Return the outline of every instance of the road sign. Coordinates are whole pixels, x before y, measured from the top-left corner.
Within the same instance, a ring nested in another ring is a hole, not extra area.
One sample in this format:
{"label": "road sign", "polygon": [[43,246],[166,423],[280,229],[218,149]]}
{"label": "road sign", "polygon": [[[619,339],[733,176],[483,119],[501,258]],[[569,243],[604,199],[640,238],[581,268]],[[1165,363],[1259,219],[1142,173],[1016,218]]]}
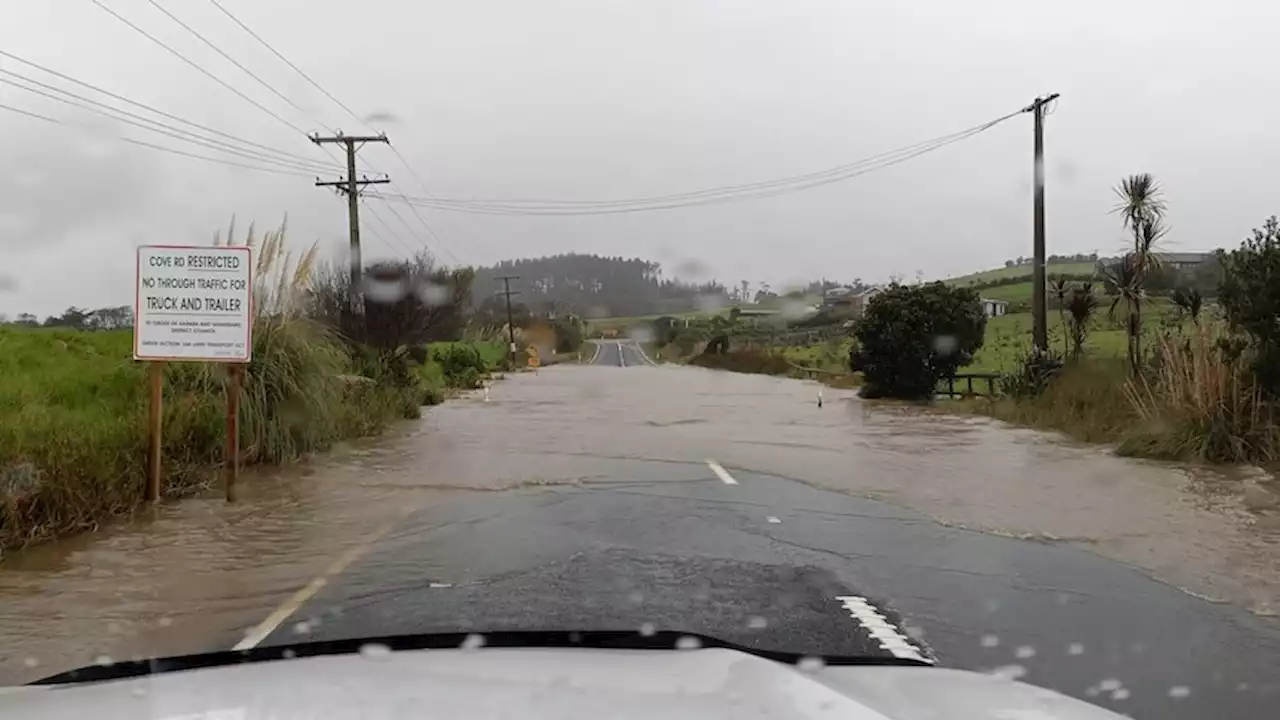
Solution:
{"label": "road sign", "polygon": [[134,320],[134,358],[140,360],[247,362],[251,359],[252,337],[252,266],[251,249],[247,247],[196,247],[151,245],[138,247]]}

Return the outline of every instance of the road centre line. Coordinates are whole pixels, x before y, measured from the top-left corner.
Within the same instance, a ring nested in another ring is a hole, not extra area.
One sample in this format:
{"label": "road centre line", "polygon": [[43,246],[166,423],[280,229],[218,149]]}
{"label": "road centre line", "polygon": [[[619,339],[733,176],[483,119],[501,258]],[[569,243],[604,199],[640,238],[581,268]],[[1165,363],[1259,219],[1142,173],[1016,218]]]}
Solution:
{"label": "road centre line", "polygon": [[414,511],[410,510],[397,517],[382,524],[358,544],[348,549],[337,558],[321,573],[287,599],[262,621],[247,632],[242,640],[233,646],[232,650],[239,651],[254,648],[294,614],[332,579],[342,573],[350,564],[363,555],[405,517]]}
{"label": "road centre line", "polygon": [[622,346],[620,342],[616,343],[618,353],[619,361],[619,367],[626,367],[625,361],[625,357],[623,351]]}
{"label": "road centre line", "polygon": [[739,485],[738,481],[732,477],[724,467],[714,460],[708,459],[706,463],[717,477],[726,485]]}
{"label": "road centre line", "polygon": [[902,633],[879,612],[866,598],[859,596],[838,596],[834,599],[839,601],[852,618],[869,636],[880,644],[881,649],[886,650],[898,658],[907,659],[933,664],[933,660],[925,655],[907,636]]}

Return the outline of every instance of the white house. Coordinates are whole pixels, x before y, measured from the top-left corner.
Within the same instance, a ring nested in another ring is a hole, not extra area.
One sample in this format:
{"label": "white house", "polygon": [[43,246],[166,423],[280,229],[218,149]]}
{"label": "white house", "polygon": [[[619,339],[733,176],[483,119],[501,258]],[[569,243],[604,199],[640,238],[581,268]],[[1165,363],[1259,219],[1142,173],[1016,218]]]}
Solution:
{"label": "white house", "polygon": [[989,318],[993,317],[1002,316],[1007,313],[1008,304],[1006,301],[983,298],[980,301],[985,316]]}

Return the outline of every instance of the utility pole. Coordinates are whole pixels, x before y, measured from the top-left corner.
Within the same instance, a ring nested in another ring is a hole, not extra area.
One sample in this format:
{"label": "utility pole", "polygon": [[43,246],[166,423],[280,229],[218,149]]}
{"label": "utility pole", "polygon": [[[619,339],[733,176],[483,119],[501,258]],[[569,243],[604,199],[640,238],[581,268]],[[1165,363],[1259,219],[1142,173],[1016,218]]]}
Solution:
{"label": "utility pole", "polygon": [[1046,245],[1045,240],[1045,184],[1043,134],[1045,107],[1059,97],[1058,92],[1046,96],[1038,97],[1022,111],[1034,114],[1034,158],[1033,175],[1034,181],[1033,214],[1033,345],[1036,351],[1044,353],[1048,350],[1047,321]]}
{"label": "utility pole", "polygon": [[502,280],[504,287],[504,291],[508,321],[509,346],[508,359],[508,371],[514,371],[515,365],[516,345],[514,337],[514,331],[513,316],[511,298],[512,294],[520,294],[520,291],[511,291],[509,281],[519,279],[519,276],[501,276],[495,279]]}
{"label": "utility pole", "polygon": [[361,255],[358,206],[359,192],[361,187],[372,184],[385,184],[390,182],[389,178],[370,179],[363,177],[356,179],[355,157],[359,147],[368,142],[390,143],[385,134],[374,136],[348,136],[339,132],[336,136],[323,137],[313,134],[310,139],[317,145],[332,143],[344,144],[346,153],[347,177],[336,181],[324,181],[316,180],[315,185],[319,187],[332,187],[341,193],[345,193],[348,201],[350,257],[350,278],[351,292],[349,310],[354,316],[358,299],[363,293],[361,281],[362,264]]}

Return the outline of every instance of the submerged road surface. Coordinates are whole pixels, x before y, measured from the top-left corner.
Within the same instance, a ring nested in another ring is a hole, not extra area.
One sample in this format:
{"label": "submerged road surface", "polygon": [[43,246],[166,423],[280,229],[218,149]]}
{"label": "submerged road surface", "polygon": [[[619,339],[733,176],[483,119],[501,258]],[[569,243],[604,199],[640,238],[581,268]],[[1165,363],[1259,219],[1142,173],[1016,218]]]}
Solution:
{"label": "submerged road surface", "polygon": [[[705,634],[749,646],[809,654],[896,657],[1000,673],[1065,692],[1139,718],[1268,718],[1280,707],[1280,622],[1257,611],[1272,601],[1275,540],[1262,516],[1244,518],[1187,491],[1205,479],[1163,466],[1135,463],[988,422],[864,404],[847,392],[827,389],[823,408],[811,383],[652,364],[635,342],[605,341],[589,367],[556,366],[512,377],[492,387],[489,400],[472,396],[431,410],[418,427],[320,462],[303,477],[251,478],[243,506],[178,504],[184,522],[164,532],[210,527],[199,542],[165,543],[152,524],[113,528],[61,560],[59,570],[41,575],[37,559],[18,564],[32,574],[21,584],[0,571],[0,643],[34,652],[43,647],[15,635],[19,619],[52,628],[39,610],[63,601],[56,591],[80,589],[71,614],[105,603],[117,625],[133,614],[163,613],[168,622],[115,642],[119,654],[155,654],[403,633],[548,629],[671,630]],[[134,564],[179,565],[186,557],[184,577],[152,581],[127,608],[85,584],[67,579],[68,567],[92,562],[118,585],[147,575]]]}

